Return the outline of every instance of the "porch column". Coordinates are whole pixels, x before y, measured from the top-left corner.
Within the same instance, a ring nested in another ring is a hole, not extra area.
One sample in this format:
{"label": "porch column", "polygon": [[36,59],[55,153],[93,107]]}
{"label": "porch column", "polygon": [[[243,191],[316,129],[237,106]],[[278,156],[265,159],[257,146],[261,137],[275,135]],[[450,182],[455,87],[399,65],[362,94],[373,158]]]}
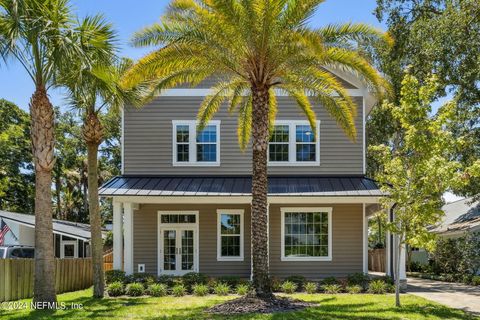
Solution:
{"label": "porch column", "polygon": [[113,203],[113,269],[118,270],[122,270],[123,250],[123,226],[122,207],[122,203],[115,201]]}
{"label": "porch column", "polygon": [[132,274],[134,269],[133,268],[133,204],[125,201],[124,206],[124,270],[127,275]]}
{"label": "porch column", "polygon": [[363,208],[363,234],[362,232],[363,238],[362,237],[363,244],[363,272],[364,274],[368,274],[368,218],[366,215],[366,204],[364,203],[362,204]]}

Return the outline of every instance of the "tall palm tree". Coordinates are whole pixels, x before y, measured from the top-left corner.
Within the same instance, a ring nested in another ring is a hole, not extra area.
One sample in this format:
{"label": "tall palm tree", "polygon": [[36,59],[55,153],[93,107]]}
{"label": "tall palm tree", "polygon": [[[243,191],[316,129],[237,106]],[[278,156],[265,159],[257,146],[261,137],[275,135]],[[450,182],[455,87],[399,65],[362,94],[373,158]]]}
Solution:
{"label": "tall palm tree", "polygon": [[[104,297],[103,244],[101,226],[101,217],[99,206],[98,186],[99,182],[98,163],[98,149],[104,139],[103,125],[100,116],[104,108],[110,108],[110,112],[116,112],[127,103],[133,105],[138,105],[142,102],[143,94],[142,85],[136,86],[131,89],[122,89],[121,81],[124,74],[133,64],[131,60],[123,59],[116,61],[114,56],[107,57],[103,56],[104,49],[100,50],[102,56],[98,56],[94,47],[89,48],[90,61],[94,60],[98,62],[93,65],[83,64],[81,60],[71,61],[69,70],[60,76],[58,81],[68,89],[72,106],[78,109],[82,115],[83,121],[82,133],[87,149],[88,195],[88,204],[91,230],[92,258],[94,287],[93,296],[99,298]],[[103,43],[102,47],[111,47],[115,39],[109,25],[104,23],[99,17],[93,22],[96,26],[98,39],[95,44]]]}
{"label": "tall palm tree", "polygon": [[380,92],[387,86],[385,81],[376,71],[355,49],[355,41],[364,38],[388,41],[388,37],[380,31],[363,24],[328,25],[322,28],[312,29],[307,26],[308,20],[322,0],[173,0],[159,23],[150,26],[134,34],[132,42],[136,46],[160,46],[161,48],[145,56],[129,72],[125,85],[132,85],[141,80],[154,80],[156,92],[184,83],[194,86],[208,77],[216,77],[220,80],[201,104],[198,114],[198,130],[202,129],[226,101],[231,112],[238,112],[238,137],[241,148],[246,148],[252,135],[253,168],[252,181],[252,215],[251,224],[253,271],[253,280],[256,296],[266,298],[272,297],[269,277],[267,237],[267,151],[269,139],[277,110],[276,89],[291,96],[305,114],[314,132],[316,117],[312,102],[320,103],[339,124],[349,138],[354,140],[356,136],[354,121],[357,107],[340,82],[327,68],[341,69],[354,72],[376,91]]}
{"label": "tall palm tree", "polygon": [[30,101],[31,133],[32,147],[35,169],[35,242],[36,246],[35,259],[34,301],[44,301],[51,302],[56,301],[55,284],[55,275],[52,226],[52,170],[55,162],[54,151],[54,111],[48,97],[48,90],[54,84],[57,73],[60,69],[69,67],[65,61],[71,61],[73,57],[79,57],[83,55],[81,47],[77,45],[77,39],[82,36],[70,8],[68,0],[0,0],[0,55],[8,63],[10,58],[15,60],[23,66],[35,85],[35,90]]}

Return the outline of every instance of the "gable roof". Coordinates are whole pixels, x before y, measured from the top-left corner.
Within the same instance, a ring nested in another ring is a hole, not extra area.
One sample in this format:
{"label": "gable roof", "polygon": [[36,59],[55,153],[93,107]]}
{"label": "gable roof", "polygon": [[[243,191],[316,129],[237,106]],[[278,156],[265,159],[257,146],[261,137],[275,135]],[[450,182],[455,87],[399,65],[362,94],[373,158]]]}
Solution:
{"label": "gable roof", "polygon": [[480,228],[480,201],[473,201],[473,198],[468,198],[460,200],[444,205],[442,208],[445,214],[440,224],[431,230],[434,232],[441,234],[455,233],[472,231]]}
{"label": "gable roof", "polygon": [[[247,196],[251,195],[252,178],[248,176],[129,176],[125,175],[115,177],[103,185],[98,192],[102,196]],[[373,180],[360,176],[269,176],[268,181],[268,196],[382,196],[383,194]]]}
{"label": "gable roof", "polygon": [[[90,228],[89,224],[80,223],[57,219],[53,219],[53,232],[57,234],[61,234],[66,236],[75,238],[86,241],[90,241],[91,235]],[[30,214],[25,214],[12,212],[2,211],[0,209],[0,217],[8,222],[9,221],[25,225],[30,227],[35,228],[35,216]]]}

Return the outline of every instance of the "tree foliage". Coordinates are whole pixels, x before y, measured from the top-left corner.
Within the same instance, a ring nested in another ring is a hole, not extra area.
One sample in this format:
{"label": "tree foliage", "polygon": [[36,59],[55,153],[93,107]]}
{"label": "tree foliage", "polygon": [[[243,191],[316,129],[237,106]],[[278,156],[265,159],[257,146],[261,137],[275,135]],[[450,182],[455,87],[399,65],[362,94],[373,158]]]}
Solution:
{"label": "tree foliage", "polygon": [[1,98],[0,100],[0,201],[0,209],[2,210],[26,213],[33,213],[34,209],[34,191],[33,187],[34,183],[34,177],[30,139],[30,121],[27,113],[14,104]]}

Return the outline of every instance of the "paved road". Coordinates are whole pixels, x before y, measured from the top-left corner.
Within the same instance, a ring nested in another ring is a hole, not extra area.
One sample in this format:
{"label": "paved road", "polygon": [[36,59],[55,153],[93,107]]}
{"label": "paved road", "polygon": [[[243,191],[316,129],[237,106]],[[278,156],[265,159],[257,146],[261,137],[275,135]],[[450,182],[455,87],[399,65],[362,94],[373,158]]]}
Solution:
{"label": "paved road", "polygon": [[408,278],[407,282],[408,286],[408,293],[410,293],[454,308],[461,309],[475,314],[480,316],[480,287],[469,286],[461,284],[451,283],[431,280],[416,278]]}

